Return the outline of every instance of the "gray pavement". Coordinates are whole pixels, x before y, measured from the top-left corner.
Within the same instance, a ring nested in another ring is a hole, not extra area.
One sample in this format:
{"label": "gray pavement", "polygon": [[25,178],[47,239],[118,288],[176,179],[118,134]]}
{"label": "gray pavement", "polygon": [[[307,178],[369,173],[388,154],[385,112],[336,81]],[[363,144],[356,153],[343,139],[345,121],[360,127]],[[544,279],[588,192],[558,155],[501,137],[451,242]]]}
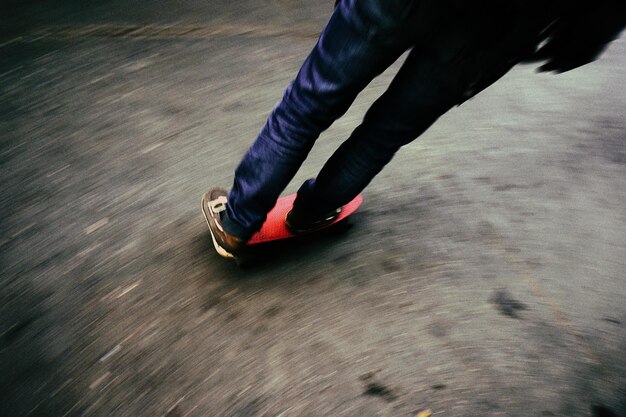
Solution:
{"label": "gray pavement", "polygon": [[[105,3],[35,3],[17,6],[0,39],[1,216],[0,221],[0,416],[29,416],[360,416],[414,417],[420,410],[431,409],[434,416],[626,416],[626,139],[625,130],[626,38],[618,39],[600,61],[560,76],[536,75],[532,67],[519,67],[474,99],[447,114],[418,141],[405,147],[364,193],[365,201],[348,232],[281,246],[244,271],[215,255],[200,209],[200,195],[211,185],[229,186],[236,165],[307,54],[331,9],[332,1],[254,0],[200,2],[188,0],[140,5],[116,1]],[[314,174],[391,80],[398,63],[371,84],[347,114],[322,136],[287,193]]]}

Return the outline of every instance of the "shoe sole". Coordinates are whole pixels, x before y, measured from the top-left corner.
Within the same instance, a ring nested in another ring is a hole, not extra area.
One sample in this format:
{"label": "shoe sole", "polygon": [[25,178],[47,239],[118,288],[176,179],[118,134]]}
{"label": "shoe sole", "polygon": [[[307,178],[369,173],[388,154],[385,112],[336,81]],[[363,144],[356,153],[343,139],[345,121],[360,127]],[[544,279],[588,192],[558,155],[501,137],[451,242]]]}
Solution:
{"label": "shoe sole", "polygon": [[236,257],[232,254],[219,245],[213,232],[211,225],[211,221],[209,220],[210,216],[207,211],[208,207],[206,200],[206,195],[204,195],[201,200],[201,206],[203,214],[207,223],[216,252],[221,256],[228,259],[236,259]]}
{"label": "shoe sole", "polygon": [[285,224],[288,230],[295,234],[300,235],[308,234],[313,233],[326,228],[333,224],[340,215],[343,210],[343,206],[337,209],[337,210],[335,215],[322,221],[315,225],[309,228],[304,229],[300,229],[292,228],[288,220],[289,215],[291,212],[290,210],[285,216]]}

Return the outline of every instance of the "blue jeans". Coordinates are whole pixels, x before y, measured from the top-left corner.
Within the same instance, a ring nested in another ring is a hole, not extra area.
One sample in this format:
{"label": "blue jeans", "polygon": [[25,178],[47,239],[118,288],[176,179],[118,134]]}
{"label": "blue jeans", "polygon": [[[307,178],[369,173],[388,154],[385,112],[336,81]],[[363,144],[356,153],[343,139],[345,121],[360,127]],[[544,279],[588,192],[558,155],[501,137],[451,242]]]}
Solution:
{"label": "blue jeans", "polygon": [[[324,165],[317,178],[305,182],[299,190],[295,206],[313,213],[323,213],[343,205],[360,193],[391,159],[399,148],[418,137],[442,114],[474,93],[478,73],[471,64],[480,57],[472,53],[472,43],[468,39],[477,37],[456,28],[447,15],[440,22],[449,22],[445,31],[438,27],[437,13],[424,13],[424,8],[436,8],[437,0],[424,1],[396,0],[342,0],[336,8],[318,41],[294,80],[287,88],[282,99],[273,110],[264,127],[236,170],[234,184],[228,196],[228,206],[222,221],[226,232],[246,240],[262,226],[267,214],[306,158],[318,136],[348,110],[356,97],[369,83],[409,49],[408,57],[386,91],[369,109],[362,122]],[[515,63],[507,63],[487,77],[489,84],[507,71]],[[428,44],[417,42],[427,38]]]}

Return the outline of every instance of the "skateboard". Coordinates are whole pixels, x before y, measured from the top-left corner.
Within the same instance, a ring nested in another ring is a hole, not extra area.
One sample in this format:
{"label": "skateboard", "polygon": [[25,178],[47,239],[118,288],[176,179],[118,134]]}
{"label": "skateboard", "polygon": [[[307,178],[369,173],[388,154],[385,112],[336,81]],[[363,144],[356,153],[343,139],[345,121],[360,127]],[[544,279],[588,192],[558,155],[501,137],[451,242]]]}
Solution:
{"label": "skateboard", "polygon": [[[287,215],[293,206],[297,194],[291,194],[278,199],[275,206],[268,214],[265,222],[260,230],[254,234],[247,243],[248,249],[244,255],[235,257],[235,260],[239,266],[251,259],[251,251],[256,245],[313,234],[332,227],[343,221],[355,212],[362,203],[363,199],[361,195],[357,195],[354,199],[342,207],[342,209],[337,218],[330,222],[318,228],[302,233],[294,233],[287,228],[285,221]],[[208,225],[208,220],[204,214]]]}
{"label": "skateboard", "polygon": [[293,206],[296,194],[292,194],[279,198],[274,208],[268,213],[267,218],[261,229],[251,237],[247,244],[248,246],[306,235],[313,233],[332,226],[342,221],[355,212],[362,203],[362,197],[360,194],[350,202],[343,206],[341,211],[336,219],[323,226],[307,232],[301,233],[294,233],[287,228],[285,220],[287,215]]}

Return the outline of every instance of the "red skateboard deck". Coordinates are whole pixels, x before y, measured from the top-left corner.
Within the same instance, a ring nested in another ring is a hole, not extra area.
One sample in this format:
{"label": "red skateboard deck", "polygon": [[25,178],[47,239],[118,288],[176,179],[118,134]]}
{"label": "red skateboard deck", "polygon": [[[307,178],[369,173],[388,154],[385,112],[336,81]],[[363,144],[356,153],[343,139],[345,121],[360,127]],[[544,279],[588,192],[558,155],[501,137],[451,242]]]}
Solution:
{"label": "red skateboard deck", "polygon": [[274,208],[268,213],[267,218],[261,229],[251,237],[247,244],[248,246],[272,241],[279,240],[310,234],[329,227],[345,219],[356,211],[359,207],[363,200],[360,194],[350,202],[343,206],[342,210],[337,218],[330,223],[318,229],[305,233],[294,233],[289,230],[285,223],[286,216],[291,209],[297,194],[291,194],[278,199]]}

